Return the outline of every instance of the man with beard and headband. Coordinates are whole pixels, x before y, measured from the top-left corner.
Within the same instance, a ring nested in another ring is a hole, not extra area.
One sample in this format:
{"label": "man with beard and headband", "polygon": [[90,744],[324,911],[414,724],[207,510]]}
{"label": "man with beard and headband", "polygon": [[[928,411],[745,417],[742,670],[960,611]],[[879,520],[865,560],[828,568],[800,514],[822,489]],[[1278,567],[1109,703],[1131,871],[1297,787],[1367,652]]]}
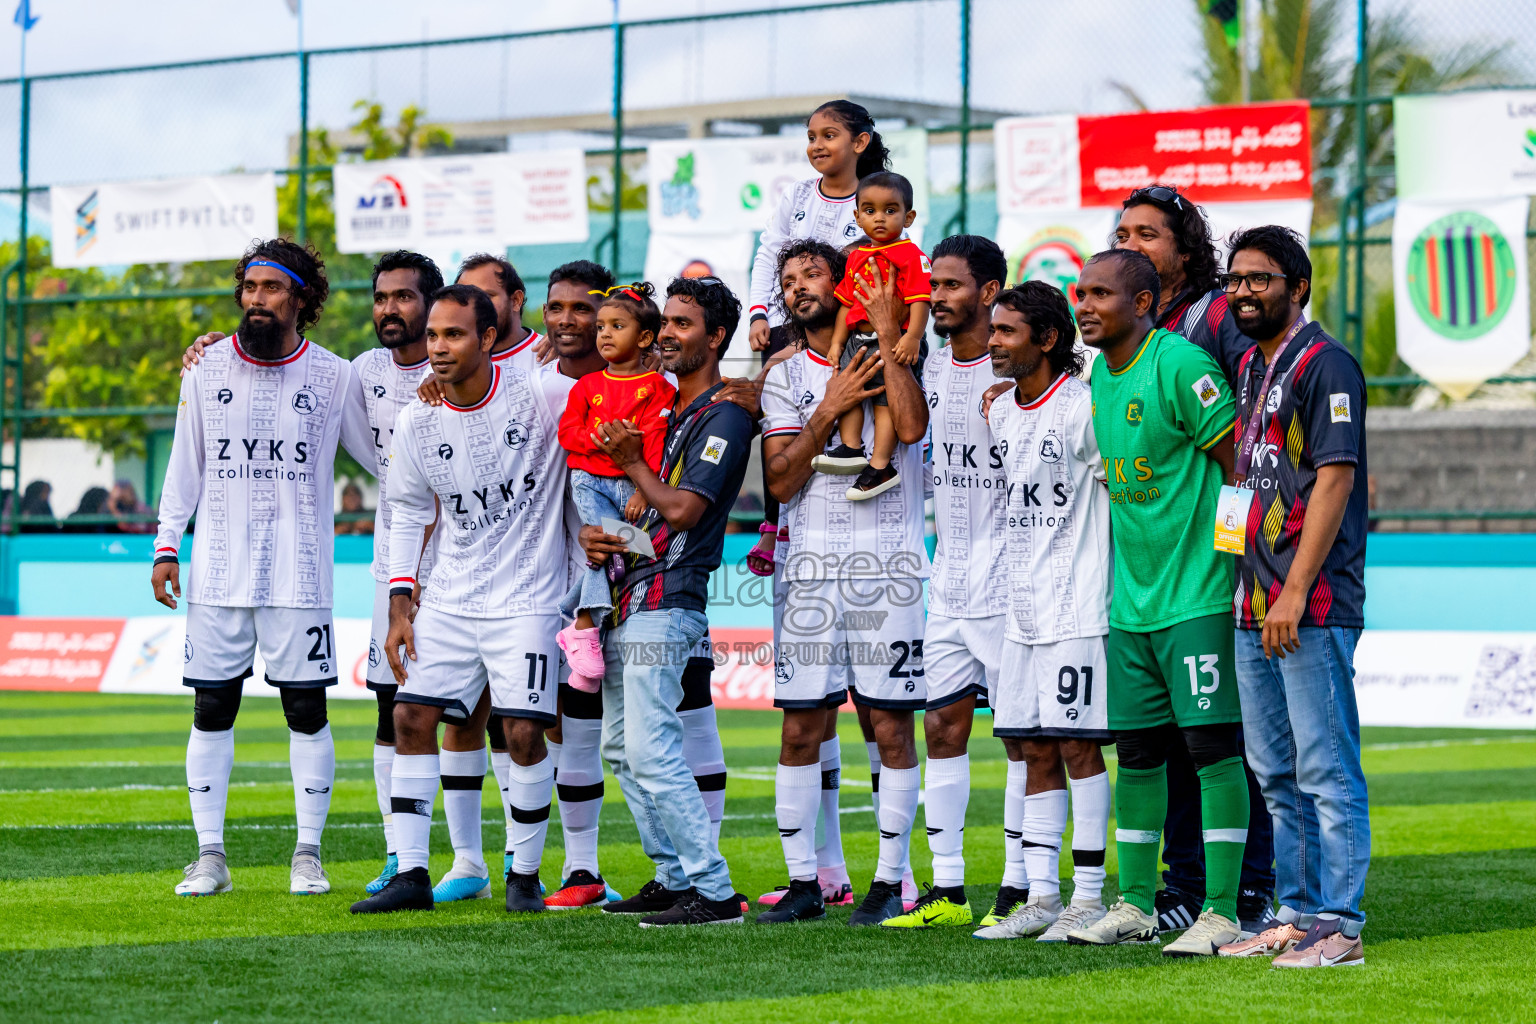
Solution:
{"label": "man with beard and headband", "polygon": [[[1151,260],[1158,273],[1160,286],[1155,315],[1156,327],[1176,332],[1206,351],[1220,367],[1228,385],[1236,387],[1237,364],[1252,343],[1240,333],[1229,307],[1229,297],[1217,284],[1220,261],[1210,227],[1200,207],[1173,187],[1154,185],[1132,191],[1125,201],[1110,245],[1141,252]],[[1172,742],[1168,762],[1168,816],[1165,824],[1164,887],[1156,895],[1160,929],[1166,933],[1190,926],[1198,915],[1205,895],[1205,869],[1201,836],[1200,789],[1197,772],[1187,750]],[[1265,929],[1273,917],[1272,896],[1275,886],[1273,832],[1255,777],[1244,762],[1252,809],[1242,870],[1238,915],[1246,933]]]}
{"label": "man with beard and headband", "polygon": [[334,461],[338,440],[364,465],[374,457],[372,441],[360,419],[347,413],[354,372],[346,361],[311,343],[301,332],[316,323],[329,292],[323,264],[313,249],[276,239],[253,244],[235,266],[235,297],[244,314],[232,343],[213,348],[182,379],[175,434],[161,498],[152,580],[156,600],[174,610],[181,595],[179,549],[190,518],[197,514],[187,592],[184,683],[195,690],[193,724],[187,750],[187,783],[200,854],[175,889],[177,895],[200,896],[228,892],[232,887],[223,842],[225,810],[234,755],[233,723],[259,646],[268,684],[278,688],[288,726],[298,837],[291,865],[290,892],[316,895],[330,890],[318,853],[334,782],[335,751],[326,713],[325,688],[339,681],[332,618]]}
{"label": "man with beard and headband", "polygon": [[1239,328],[1253,342],[1240,367],[1237,395],[1239,443],[1235,469],[1240,496],[1232,509],[1242,538],[1235,592],[1237,672],[1249,758],[1275,823],[1280,906],[1274,926],[1219,951],[1228,956],[1274,956],[1275,967],[1329,967],[1363,964],[1361,901],[1370,860],[1369,800],[1360,760],[1359,719],[1353,684],[1353,659],[1363,623],[1367,505],[1364,377],[1355,357],[1304,315],[1313,271],[1303,240],[1288,228],[1270,225],[1236,233],[1223,280]]}
{"label": "man with beard and headband", "polygon": [[[770,487],[784,504],[789,548],[780,552],[784,565],[783,607],[776,656],[775,706],[785,710],[784,736],[776,776],[776,809],[791,885],[773,910],[758,918],[768,923],[815,919],[825,914],[813,850],[820,768],[815,756],[829,709],[837,709],[852,691],[856,704],[868,708],[880,757],[879,862],[867,896],[849,919],[853,926],[874,926],[905,912],[902,888],[919,788],[913,713],[925,706],[922,588],[929,569],[924,539],[920,449],[928,424],[928,408],[916,376],[893,360],[903,309],[893,281],[871,265],[870,280],[859,290],[880,345],[841,371],[827,363],[831,331],[823,338],[807,333],[807,347],[770,371],[764,390],[764,463]],[[858,504],[812,469],[812,459],[824,451],[838,417],[878,391],[867,383],[884,363],[887,367],[885,389],[897,434],[901,482],[877,498]]]}
{"label": "man with beard and headband", "polygon": [[[992,315],[990,349],[993,372],[1016,383],[1013,392],[992,403],[987,418],[1007,475],[1006,524],[1006,577],[1009,605],[1000,673],[990,695],[995,731],[1009,748],[1010,776],[1021,761],[1026,776],[1019,847],[1027,879],[1028,898],[1000,921],[973,933],[981,939],[1014,939],[1037,935],[1040,942],[1065,942],[1069,933],[1103,917],[1102,895],[1111,789],[1101,746],[1113,741],[1106,722],[1106,643],[1110,575],[1109,502],[1092,421],[1089,386],[1080,379],[1084,354],[1075,345],[1075,326],[1064,294],[1052,284],[1031,280],[999,294]],[[1062,907],[1058,862],[1068,820],[1069,786],[1073,815],[1073,891],[1070,906]]]}

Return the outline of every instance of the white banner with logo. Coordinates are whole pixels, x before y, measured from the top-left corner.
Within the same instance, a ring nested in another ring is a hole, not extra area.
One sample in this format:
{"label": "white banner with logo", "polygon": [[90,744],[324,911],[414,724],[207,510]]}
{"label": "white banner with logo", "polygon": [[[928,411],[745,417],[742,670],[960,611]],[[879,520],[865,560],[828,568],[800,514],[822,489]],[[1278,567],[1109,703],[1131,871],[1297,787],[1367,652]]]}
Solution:
{"label": "white banner with logo", "polygon": [[274,174],[232,175],[51,187],[52,263],[58,268],[232,259],[241,255],[254,239],[267,239],[277,236],[277,212]]}
{"label": "white banner with logo", "polygon": [[1355,686],[1360,719],[1363,725],[1494,728],[1536,728],[1536,632],[1479,632],[1364,630],[1357,648]]}
{"label": "white banner with logo", "polygon": [[1525,236],[1530,200],[1517,197],[1498,200],[1398,200],[1392,237],[1397,353],[1408,366],[1454,399],[1463,399],[1484,381],[1508,370],[1531,350],[1527,246]]}
{"label": "white banner with logo", "polygon": [[1016,214],[1031,214],[1042,209],[1079,207],[1080,203],[1080,168],[1077,118],[1074,114],[1042,117],[1004,118],[994,124],[994,138],[998,211],[1000,218]]}
{"label": "white banner with logo", "polygon": [[[652,233],[722,235],[736,231],[761,232],[787,186],[816,174],[806,158],[806,138],[799,134],[783,136],[672,140],[650,143],[647,157],[649,222]],[[892,132],[882,137],[891,153],[891,168],[911,180],[919,224],[928,218],[927,133],[919,129]]]}
{"label": "white banner with logo", "polygon": [[1398,198],[1462,200],[1487,199],[1536,194],[1536,89],[1478,91],[1393,98],[1393,128]]}
{"label": "white banner with logo", "polygon": [[743,303],[743,316],[721,364],[721,373],[726,376],[751,376],[753,357],[747,338],[749,325],[745,312],[750,266],[753,255],[754,231],[740,230],[726,233],[706,234],[651,232],[648,243],[644,275],[657,289],[656,302],[664,306],[667,285],[676,277],[718,277]]}
{"label": "white banner with logo", "polygon": [[337,165],[334,170],[337,248],[343,253],[371,253],[403,248],[437,253],[555,243],[583,242],[589,239],[585,154],[575,148],[468,156],[401,159]]}

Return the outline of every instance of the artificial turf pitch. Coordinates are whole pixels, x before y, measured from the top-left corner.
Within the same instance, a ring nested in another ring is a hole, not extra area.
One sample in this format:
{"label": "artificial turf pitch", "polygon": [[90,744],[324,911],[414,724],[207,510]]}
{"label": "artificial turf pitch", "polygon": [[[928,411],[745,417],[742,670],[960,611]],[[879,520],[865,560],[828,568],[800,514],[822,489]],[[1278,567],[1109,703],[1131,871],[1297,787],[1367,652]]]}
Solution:
{"label": "artificial turf pitch", "polygon": [[[1367,728],[1365,761],[1372,801],[1373,858],[1367,892],[1366,966],[1358,970],[1276,971],[1260,961],[1165,962],[1155,947],[1097,949],[972,940],[969,928],[913,932],[846,928],[846,907],[814,925],[647,930],[592,910],[513,918],[495,898],[384,918],[346,913],[384,858],[371,774],[372,704],[336,700],[330,707],[338,754],[337,784],[322,854],[334,888],[326,897],[294,897],[285,892],[294,832],[287,734],[276,699],[247,700],[240,715],[226,842],[236,890],[229,895],[193,900],[171,895],[195,852],[182,770],[191,698],[9,693],[0,699],[0,1020],[239,1021],[267,1020],[500,1021],[587,1015],[625,1021],[1243,1020],[1317,1014],[1333,1020],[1536,1019],[1536,734]],[[778,718],[767,711],[719,713],[730,776],[722,845],[738,889],[753,896],[783,882],[783,864],[772,811]],[[970,902],[978,920],[1001,873],[1002,751],[978,719],[966,848]],[[868,884],[877,846],[863,743],[852,714],[843,716],[843,840],[857,890]],[[651,876],[617,787],[610,777],[602,819],[601,866],[612,884],[628,895]],[[487,859],[496,871],[504,828],[490,776],[483,816]],[[562,836],[553,815],[542,878],[557,885]],[[435,878],[452,861],[440,809],[433,830]],[[913,867],[923,880],[929,863],[920,814],[913,843]]]}

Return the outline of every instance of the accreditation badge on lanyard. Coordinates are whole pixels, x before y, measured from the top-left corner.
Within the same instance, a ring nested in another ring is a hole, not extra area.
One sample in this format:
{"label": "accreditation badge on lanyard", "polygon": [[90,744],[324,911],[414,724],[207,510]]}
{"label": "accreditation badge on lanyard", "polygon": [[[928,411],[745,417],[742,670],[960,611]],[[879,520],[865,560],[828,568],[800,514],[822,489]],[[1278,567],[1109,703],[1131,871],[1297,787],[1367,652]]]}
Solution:
{"label": "accreditation badge on lanyard", "polygon": [[[1246,528],[1249,512],[1255,493],[1249,477],[1256,442],[1261,431],[1269,393],[1275,370],[1286,350],[1305,325],[1304,317],[1298,317],[1267,366],[1260,390],[1254,401],[1254,408],[1242,432],[1235,457],[1234,473],[1237,484],[1222,486],[1218,500],[1214,528],[1214,548],[1219,551],[1240,555],[1246,551]],[[1244,374],[1241,406],[1248,404],[1249,375]]]}

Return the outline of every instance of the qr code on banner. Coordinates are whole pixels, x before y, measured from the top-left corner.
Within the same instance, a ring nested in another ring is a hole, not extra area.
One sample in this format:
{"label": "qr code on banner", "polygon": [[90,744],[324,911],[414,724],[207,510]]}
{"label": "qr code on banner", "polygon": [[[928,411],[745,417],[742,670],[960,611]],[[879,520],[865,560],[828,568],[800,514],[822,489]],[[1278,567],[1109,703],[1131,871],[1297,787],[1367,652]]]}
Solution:
{"label": "qr code on banner", "polygon": [[1499,644],[1489,644],[1482,649],[1466,707],[1467,717],[1523,716],[1536,718],[1536,647],[1528,651]]}

